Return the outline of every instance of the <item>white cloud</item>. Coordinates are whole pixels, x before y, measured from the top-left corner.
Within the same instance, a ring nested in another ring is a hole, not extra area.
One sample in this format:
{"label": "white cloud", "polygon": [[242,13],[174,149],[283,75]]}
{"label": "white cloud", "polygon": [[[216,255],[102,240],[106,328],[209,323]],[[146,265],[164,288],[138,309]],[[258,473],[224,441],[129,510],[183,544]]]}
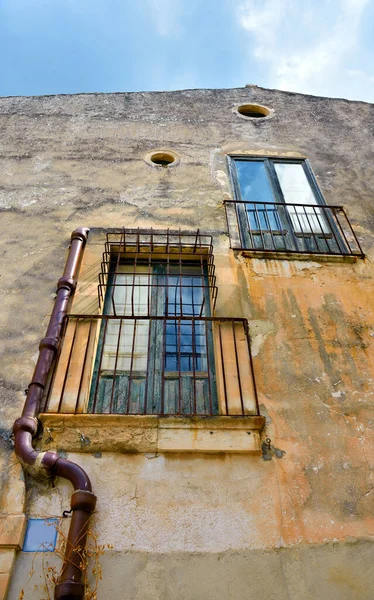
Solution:
{"label": "white cloud", "polygon": [[181,28],[182,14],[182,3],[178,0],[145,0],[149,8],[149,14],[157,32],[162,37],[177,37],[181,34],[182,26]]}
{"label": "white cloud", "polygon": [[268,59],[271,58],[274,43],[273,39],[274,33],[279,31],[287,10],[288,0],[281,1],[277,0],[253,0],[242,5],[239,10],[240,16],[240,22],[243,27],[254,36],[256,43],[254,50],[256,58]]}
{"label": "white cloud", "polygon": [[268,85],[281,89],[319,95],[345,96],[363,99],[374,100],[374,91],[366,82],[373,76],[360,70],[359,76],[354,68],[350,68],[352,61],[358,60],[360,51],[360,29],[364,12],[370,0],[316,0],[313,6],[297,0],[248,0],[240,6],[239,23],[251,36],[253,43],[251,54],[260,62],[268,65]]}

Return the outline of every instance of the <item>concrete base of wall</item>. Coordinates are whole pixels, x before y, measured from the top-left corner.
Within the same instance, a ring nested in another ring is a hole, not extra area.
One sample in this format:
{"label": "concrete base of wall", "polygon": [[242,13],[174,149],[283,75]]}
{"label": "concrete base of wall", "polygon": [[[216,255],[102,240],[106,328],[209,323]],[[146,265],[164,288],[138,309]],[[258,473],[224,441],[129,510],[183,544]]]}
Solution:
{"label": "concrete base of wall", "polygon": [[[373,543],[364,540],[314,546],[303,545],[267,551],[256,550],[237,552],[211,553],[177,553],[163,554],[135,552],[106,552],[100,559],[103,577],[98,589],[98,600],[196,600],[251,600],[257,598],[265,600],[370,600],[374,588]],[[21,553],[17,560],[8,600],[18,600],[20,591],[27,581],[34,559],[35,574],[25,588],[25,599],[38,600],[43,597],[42,554]],[[49,557],[44,552],[44,560]]]}

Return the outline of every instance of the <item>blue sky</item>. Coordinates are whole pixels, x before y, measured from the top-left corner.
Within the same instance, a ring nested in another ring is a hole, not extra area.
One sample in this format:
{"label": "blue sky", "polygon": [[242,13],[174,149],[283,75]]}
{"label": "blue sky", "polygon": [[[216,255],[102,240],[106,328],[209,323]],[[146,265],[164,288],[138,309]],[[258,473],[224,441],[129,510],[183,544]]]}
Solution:
{"label": "blue sky", "polygon": [[374,102],[374,0],[214,0],[20,0],[0,0],[0,95],[32,95],[64,93],[166,90],[193,88],[241,87],[249,83],[291,91]]}

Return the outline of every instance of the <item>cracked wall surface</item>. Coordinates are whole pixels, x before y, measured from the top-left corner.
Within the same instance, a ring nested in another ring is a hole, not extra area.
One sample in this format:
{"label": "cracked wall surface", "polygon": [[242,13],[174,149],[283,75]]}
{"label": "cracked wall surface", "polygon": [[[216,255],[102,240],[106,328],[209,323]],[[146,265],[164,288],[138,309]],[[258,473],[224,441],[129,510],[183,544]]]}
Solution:
{"label": "cracked wall surface", "polygon": [[[2,477],[1,516],[24,514],[25,483],[11,446],[11,425],[19,415],[54,300],[56,282],[61,275],[71,232],[74,228],[145,227],[200,230],[213,234],[218,290],[217,315],[248,318],[261,411],[267,420],[263,437],[286,454],[265,462],[260,456],[123,454],[119,452],[70,453],[68,448],[58,448],[88,470],[98,498],[95,526],[100,542],[114,545],[102,558],[103,576],[98,597],[185,600],[265,598],[305,598],[368,599],[372,574],[373,497],[374,292],[373,249],[373,105],[308,96],[252,87],[229,90],[193,90],[159,93],[103,94],[0,99],[0,126],[1,312],[0,433]],[[308,158],[328,204],[344,205],[366,255],[363,260],[249,258],[230,250],[223,200],[232,197],[227,166],[228,153]],[[69,506],[70,485],[58,480],[54,488],[27,478],[26,514],[31,517],[58,516]],[[236,117],[232,108],[247,101],[273,107],[274,117],[260,122]],[[171,169],[152,167],[143,160],[148,152],[167,148],[180,156],[180,163]],[[32,556],[19,552],[9,598],[16,600],[26,579]],[[41,598],[40,566],[26,598]],[[89,275],[83,264],[77,294],[83,294]]]}

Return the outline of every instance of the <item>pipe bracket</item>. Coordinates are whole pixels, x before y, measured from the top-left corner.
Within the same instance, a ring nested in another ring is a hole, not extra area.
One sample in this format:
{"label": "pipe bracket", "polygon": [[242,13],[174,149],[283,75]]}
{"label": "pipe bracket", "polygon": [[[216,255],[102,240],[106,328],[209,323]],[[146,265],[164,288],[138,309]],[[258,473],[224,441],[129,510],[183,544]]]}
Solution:
{"label": "pipe bracket", "polygon": [[95,509],[97,497],[91,492],[86,490],[76,490],[71,497],[71,510],[83,510],[89,513],[93,513]]}
{"label": "pipe bracket", "polygon": [[58,344],[59,346],[58,340],[54,339],[55,338],[45,337],[47,338],[43,338],[40,342],[39,347],[40,350],[45,349],[49,349],[53,351],[56,355],[58,348]]}
{"label": "pipe bracket", "polygon": [[63,276],[58,280],[57,287],[58,290],[63,289],[65,289],[73,293],[76,287],[76,281],[72,278]]}
{"label": "pipe bracket", "polygon": [[55,594],[54,596],[55,600],[80,600],[84,597],[85,589],[85,585],[76,581],[68,580],[58,584],[55,589]]}

